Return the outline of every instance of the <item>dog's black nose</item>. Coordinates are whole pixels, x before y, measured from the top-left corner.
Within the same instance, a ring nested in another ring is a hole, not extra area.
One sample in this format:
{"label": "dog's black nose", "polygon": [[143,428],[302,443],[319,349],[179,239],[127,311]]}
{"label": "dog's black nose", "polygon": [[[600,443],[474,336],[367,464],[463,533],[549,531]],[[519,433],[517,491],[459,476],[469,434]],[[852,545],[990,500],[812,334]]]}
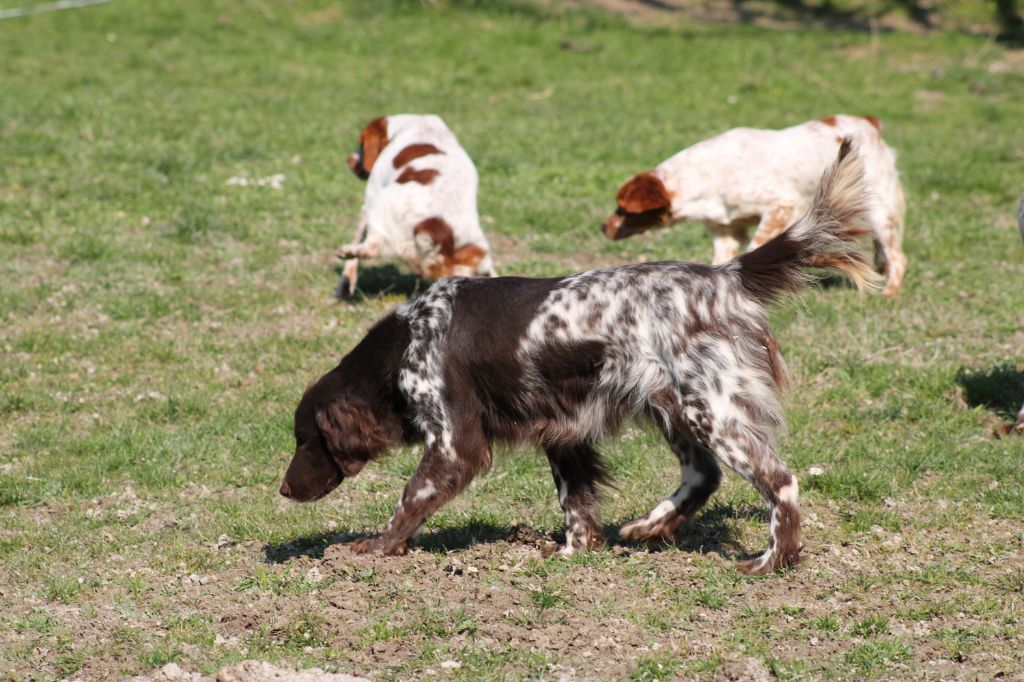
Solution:
{"label": "dog's black nose", "polygon": [[281,495],[287,498],[291,498],[291,491],[287,481],[282,483],[279,491]]}

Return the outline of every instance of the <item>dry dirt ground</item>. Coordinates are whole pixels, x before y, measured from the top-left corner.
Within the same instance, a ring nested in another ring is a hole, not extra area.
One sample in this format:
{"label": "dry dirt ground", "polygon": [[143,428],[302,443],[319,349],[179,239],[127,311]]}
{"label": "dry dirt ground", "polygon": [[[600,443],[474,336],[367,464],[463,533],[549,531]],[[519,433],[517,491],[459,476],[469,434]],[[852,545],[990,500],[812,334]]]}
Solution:
{"label": "dry dirt ground", "polygon": [[314,668],[298,671],[273,665],[269,663],[249,660],[235,666],[225,666],[214,675],[206,676],[199,673],[187,671],[174,663],[169,663],[153,673],[130,678],[129,682],[368,682],[366,678],[353,676],[342,673],[330,673]]}
{"label": "dry dirt ground", "polygon": [[[200,613],[212,626],[213,651],[240,658],[262,658],[275,647],[299,641],[306,653],[321,652],[329,642],[333,664],[344,671],[380,679],[473,679],[482,670],[499,670],[506,679],[712,679],[761,680],[774,678],[1011,679],[1022,671],[1021,607],[1024,602],[1024,530],[1018,522],[986,518],[971,504],[939,499],[929,504],[886,498],[883,525],[852,531],[847,510],[835,502],[804,501],[805,543],[803,564],[787,574],[754,579],[735,574],[731,561],[761,547],[765,526],[760,504],[712,505],[686,529],[672,548],[612,545],[572,560],[540,558],[551,538],[528,527],[486,528],[474,533],[428,530],[417,548],[404,558],[352,554],[343,542],[353,537],[326,520],[323,535],[278,545],[221,539],[210,548],[217,571],[155,571],[144,550],[133,558],[111,557],[94,590],[54,616],[82,647],[97,646],[73,677],[78,680],[115,679],[124,667],[126,634],[134,629],[166,628],[167,619]],[[137,531],[186,526],[174,508],[126,499],[94,504],[92,514],[138,520]],[[251,663],[202,678],[185,664],[138,679],[258,682],[267,679],[332,680],[312,670],[309,677],[265,677],[274,671]],[[117,597],[124,574],[174,597],[156,615],[125,609]],[[25,611],[41,601],[16,585],[17,576],[0,576],[0,594]],[[39,658],[6,671],[14,678],[33,678]],[[41,524],[83,510],[39,509]],[[0,632],[0,647],[21,647],[25,634]],[[502,656],[518,661],[508,670],[494,664]],[[734,495],[740,483],[729,480],[722,492]],[[36,653],[43,659],[54,654],[43,647]],[[182,497],[207,495],[190,489]],[[179,658],[189,659],[189,644]]]}

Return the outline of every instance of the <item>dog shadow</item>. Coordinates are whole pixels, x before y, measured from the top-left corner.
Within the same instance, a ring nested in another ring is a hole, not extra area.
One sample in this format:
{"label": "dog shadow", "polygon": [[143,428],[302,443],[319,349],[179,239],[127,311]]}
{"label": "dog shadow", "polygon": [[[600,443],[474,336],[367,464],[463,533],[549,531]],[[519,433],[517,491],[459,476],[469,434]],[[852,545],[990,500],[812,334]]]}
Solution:
{"label": "dog shadow", "polygon": [[764,523],[768,522],[767,510],[751,505],[714,502],[710,504],[681,526],[676,532],[672,540],[644,543],[635,543],[622,540],[618,536],[618,528],[626,522],[606,528],[606,536],[611,544],[621,545],[629,547],[645,547],[649,552],[678,551],[699,554],[716,553],[727,559],[736,560],[757,556],[760,551],[748,556],[749,550],[740,544],[735,531],[734,522],[738,520],[752,520]]}
{"label": "dog shadow", "polygon": [[[602,529],[607,549],[618,546],[646,549],[651,552],[677,550],[695,553],[715,552],[728,559],[744,558],[746,551],[737,541],[731,522],[740,519],[751,519],[767,523],[767,514],[749,505],[713,504],[679,528],[673,540],[647,543],[631,543],[618,538],[618,528],[626,522],[605,524]],[[412,545],[424,551],[441,554],[504,541],[510,544],[532,546],[538,548],[538,556],[545,555],[554,545],[565,541],[564,531],[546,534],[520,524],[511,526],[483,520],[471,520],[463,524],[444,528],[432,529],[420,535]],[[281,564],[297,558],[304,557],[320,560],[328,547],[338,544],[346,544],[375,534],[347,531],[309,534],[278,543],[270,543],[264,548],[265,562],[273,564]]]}
{"label": "dog shadow", "polygon": [[[487,521],[472,520],[464,524],[456,526],[429,530],[420,535],[411,545],[433,553],[444,553],[455,550],[463,550],[479,544],[491,544],[501,540],[513,538],[522,527],[497,524]],[[376,533],[347,531],[318,533],[298,537],[279,543],[269,543],[264,549],[266,563],[284,563],[292,559],[303,557],[322,559],[327,548],[333,545],[350,543],[362,538],[373,537]]]}
{"label": "dog shadow", "polygon": [[963,367],[957,372],[956,381],[963,391],[963,398],[969,407],[983,407],[996,413],[1001,419],[1014,419],[1024,400],[1024,372],[1009,364],[1004,364],[985,370],[971,370]]}
{"label": "dog shadow", "polygon": [[401,271],[395,264],[386,264],[374,266],[361,266],[359,270],[357,288],[354,294],[348,294],[345,290],[346,281],[343,275],[343,266],[339,264],[333,268],[338,278],[334,293],[334,299],[341,301],[361,302],[369,299],[394,294],[408,298],[412,298],[426,288],[426,283],[418,277],[410,273]]}

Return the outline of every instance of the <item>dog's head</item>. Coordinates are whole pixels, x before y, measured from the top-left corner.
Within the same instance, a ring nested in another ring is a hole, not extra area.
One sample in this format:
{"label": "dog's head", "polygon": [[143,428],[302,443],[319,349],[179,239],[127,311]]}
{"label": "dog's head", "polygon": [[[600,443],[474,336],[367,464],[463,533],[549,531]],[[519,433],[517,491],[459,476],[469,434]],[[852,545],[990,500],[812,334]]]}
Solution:
{"label": "dog's head", "polygon": [[295,412],[294,433],[296,442],[295,451],[280,488],[280,493],[287,498],[301,502],[320,499],[336,488],[345,478],[357,475],[369,461],[376,458],[405,436],[405,426],[401,416],[395,385],[398,366],[408,338],[408,326],[392,314],[377,324],[341,363],[306,390]]}
{"label": "dog's head", "polygon": [[618,240],[640,233],[652,228],[667,225],[672,221],[671,208],[671,196],[660,178],[650,172],[636,174],[620,188],[616,196],[617,209],[602,225],[602,232],[611,239]]}
{"label": "dog's head", "polygon": [[344,395],[318,405],[317,397],[319,385],[315,385],[307,391],[295,413],[295,429],[296,449],[279,491],[284,496],[299,502],[311,501],[322,498],[336,488],[345,478],[357,475],[368,461],[377,457],[391,443],[371,409],[357,397]]}
{"label": "dog's head", "polygon": [[359,138],[359,149],[348,157],[348,164],[353,173],[362,180],[367,179],[380,153],[388,141],[387,117],[379,117],[372,120],[362,131]]}

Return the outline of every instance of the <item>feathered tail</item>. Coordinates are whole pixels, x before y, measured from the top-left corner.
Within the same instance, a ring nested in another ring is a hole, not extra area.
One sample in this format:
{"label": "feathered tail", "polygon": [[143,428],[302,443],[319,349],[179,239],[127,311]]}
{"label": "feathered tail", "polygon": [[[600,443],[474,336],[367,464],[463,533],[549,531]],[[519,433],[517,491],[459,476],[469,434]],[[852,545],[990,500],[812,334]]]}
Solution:
{"label": "feathered tail", "polygon": [[871,233],[870,214],[867,191],[864,186],[862,161],[850,137],[842,141],[836,161],[823,175],[810,210],[795,223],[764,245],[735,259],[732,263],[737,267],[742,284],[757,300],[767,303],[785,292],[797,290],[813,279],[805,270],[815,268],[841,272],[860,290],[875,288],[880,280],[857,243],[860,238]]}

